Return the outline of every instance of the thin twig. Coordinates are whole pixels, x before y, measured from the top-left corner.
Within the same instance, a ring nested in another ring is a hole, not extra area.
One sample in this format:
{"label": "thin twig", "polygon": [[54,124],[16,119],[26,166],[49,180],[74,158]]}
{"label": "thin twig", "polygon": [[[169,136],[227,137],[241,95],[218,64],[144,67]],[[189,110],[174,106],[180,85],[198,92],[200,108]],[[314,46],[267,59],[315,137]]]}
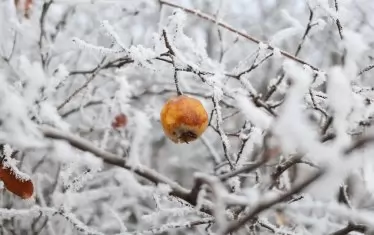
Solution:
{"label": "thin twig", "polygon": [[213,94],[212,101],[216,116],[217,120],[217,130],[222,140],[222,146],[224,151],[224,155],[232,171],[235,168],[231,160],[230,147],[229,141],[224,131],[222,126],[223,122],[222,116],[219,105],[219,102],[217,98],[216,94]]}
{"label": "thin twig", "polygon": [[180,88],[178,78],[178,71],[175,64],[175,55],[176,55],[173,49],[167,36],[166,30],[163,30],[162,33],[164,40],[166,48],[167,46],[168,51],[167,55],[169,56],[172,62],[172,64],[174,68],[174,80],[176,88],[177,94],[179,95],[183,95]]}
{"label": "thin twig", "polygon": [[106,58],[105,56],[101,61],[99,65],[94,70],[91,75],[90,78],[87,79],[85,83],[74,91],[68,98],[64,100],[64,102],[60,104],[57,108],[57,110],[60,110],[67,104],[78,94],[84,89],[88,86],[88,84],[92,82],[97,76],[97,75],[101,69],[101,67],[104,62]]}
{"label": "thin twig", "polygon": [[358,76],[361,76],[362,74],[371,70],[374,68],[374,64],[370,65],[361,70],[358,74]]}
{"label": "thin twig", "polygon": [[230,172],[219,176],[219,177],[221,181],[225,181],[240,174],[244,173],[248,173],[253,171],[257,169],[265,163],[267,161],[261,160],[257,162],[252,164],[247,165],[243,167]]}
{"label": "thin twig", "polygon": [[301,50],[307,36],[314,25],[313,26],[312,22],[314,15],[314,13],[312,9],[309,9],[309,19],[308,23],[301,40],[299,43],[299,44],[296,50],[294,55],[297,56],[298,56]]}
{"label": "thin twig", "polygon": [[[312,22],[314,14],[312,10],[310,8],[309,20],[303,35],[296,50],[294,55],[297,56],[300,52],[307,36],[310,32],[311,28],[313,27]],[[277,89],[277,88],[282,82],[286,75],[284,71],[282,69],[280,76],[279,74],[278,79],[276,83],[271,86],[268,92],[264,95],[263,100],[266,101],[272,96]]]}
{"label": "thin twig", "polygon": [[[343,34],[343,28],[339,19],[339,16],[338,18],[337,16],[336,23],[338,30],[341,41],[342,40],[344,39]],[[339,8],[338,1],[336,0],[334,0],[336,13],[340,12],[339,11]]]}
{"label": "thin twig", "polygon": [[42,49],[43,51],[43,39],[46,35],[45,26],[45,18],[50,7],[53,2],[53,0],[48,0],[50,1],[45,1],[42,6],[42,10],[41,15],[39,19],[40,28],[40,32],[38,44],[40,51],[41,61],[44,68],[46,64],[46,59],[43,54]]}
{"label": "thin twig", "polygon": [[255,69],[264,62],[272,56],[275,54],[272,52],[268,54],[264,57],[264,58],[257,62],[255,59],[255,61],[251,66],[251,67],[237,74],[238,79],[242,76],[254,70]]}
{"label": "thin twig", "polygon": [[[163,4],[167,5],[171,7],[178,8],[186,12],[197,16],[203,19],[207,20],[216,24],[226,29],[247,39],[257,44],[264,43],[265,45],[265,43],[256,38],[242,32],[223,22],[217,22],[217,20],[213,17],[207,14],[199,12],[199,11],[181,6],[164,0],[160,0],[160,3]],[[310,67],[315,71],[319,71],[319,69],[309,63],[282,50],[280,50],[280,53],[284,56],[301,64],[306,65]],[[268,45],[268,49],[274,50],[274,46]]]}

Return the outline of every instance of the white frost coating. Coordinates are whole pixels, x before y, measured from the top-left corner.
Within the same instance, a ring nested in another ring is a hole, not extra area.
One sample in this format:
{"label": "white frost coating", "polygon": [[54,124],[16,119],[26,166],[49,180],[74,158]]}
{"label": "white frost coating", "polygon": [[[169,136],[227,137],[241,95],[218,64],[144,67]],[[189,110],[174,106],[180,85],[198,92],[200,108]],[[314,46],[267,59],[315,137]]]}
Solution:
{"label": "white frost coating", "polygon": [[[273,134],[272,126],[281,118],[279,135],[271,139],[271,146],[284,147],[277,139],[291,143],[295,150],[314,164],[332,166],[331,172],[303,191],[303,195],[317,197],[336,201],[337,188],[348,173],[369,165],[370,161],[360,162],[361,158],[369,159],[373,152],[370,144],[352,153],[350,162],[341,157],[343,149],[336,144],[340,137],[320,143],[320,138],[336,132],[333,123],[325,135],[320,132],[325,120],[324,111],[329,115],[334,115],[326,90],[326,76],[320,76],[311,84],[300,86],[303,74],[296,71],[289,84],[289,72],[277,88],[277,93],[266,102],[277,117],[268,114],[266,108],[249,106],[252,96],[262,95],[275,83],[282,62],[290,59],[283,56],[277,60],[281,48],[292,54],[302,35],[286,35],[290,31],[297,29],[299,20],[305,30],[308,23],[309,9],[305,1],[285,0],[282,6],[275,1],[257,1],[197,0],[169,1],[181,6],[204,12],[238,30],[268,43],[272,35],[280,30],[288,40],[265,50],[266,44],[257,45],[231,31],[183,10],[172,15],[174,8],[156,1],[110,0],[54,0],[45,18],[45,34],[42,38],[42,49],[38,44],[40,35],[39,8],[44,2],[34,0],[34,7],[29,19],[25,18],[20,5],[15,15],[15,0],[4,0],[0,2],[0,75],[5,78],[0,89],[0,142],[6,141],[22,153],[16,158],[25,157],[20,170],[27,173],[37,166],[39,160],[45,160],[31,177],[37,187],[38,202],[42,207],[45,195],[50,208],[34,208],[12,212],[18,222],[15,232],[25,230],[43,212],[41,220],[50,219],[41,233],[52,234],[88,234],[93,231],[83,231],[81,226],[72,225],[70,218],[62,217],[54,208],[60,208],[74,213],[82,222],[104,234],[120,233],[122,222],[130,231],[122,230],[122,234],[151,234],[164,229],[169,233],[217,233],[215,221],[200,221],[201,218],[212,217],[193,210],[204,208],[215,209],[214,199],[210,191],[197,207],[184,204],[175,197],[157,194],[157,184],[150,183],[131,170],[105,165],[105,171],[97,173],[77,192],[65,192],[63,179],[68,175],[68,182],[80,177],[99,158],[83,154],[78,150],[62,145],[51,151],[56,140],[40,138],[42,149],[20,149],[39,139],[29,132],[29,124],[24,119],[53,125],[63,129],[59,114],[70,126],[70,130],[93,144],[120,157],[129,153],[137,134],[136,110],[140,109],[152,124],[136,153],[141,163],[191,190],[191,174],[196,171],[219,175],[230,170],[228,165],[220,164],[224,159],[221,137],[209,128],[204,138],[210,140],[207,149],[198,141],[186,145],[174,145],[167,141],[159,121],[160,104],[170,96],[175,95],[172,64],[157,57],[167,51],[161,30],[166,29],[171,46],[176,53],[175,64],[177,68],[189,70],[178,73],[183,93],[203,98],[209,114],[213,106],[211,98],[214,89],[218,90],[216,100],[220,100],[223,129],[231,143],[231,154],[233,161],[241,150],[241,141],[247,141],[236,167],[252,165],[263,149],[264,129],[259,125],[247,127],[241,132],[246,117],[234,97],[240,93],[247,110],[255,109],[250,114],[263,123],[262,115],[271,120],[267,130]],[[320,7],[313,7],[312,27],[303,46],[301,59],[329,73],[331,65],[339,64],[345,47],[348,53],[344,56],[343,74],[355,87],[352,96],[352,111],[347,115],[346,131],[354,137],[373,134],[374,101],[372,69],[357,77],[357,72],[372,64],[370,51],[359,52],[363,43],[371,45],[374,41],[370,11],[374,6],[372,0],[338,0],[340,17],[346,42],[340,40],[335,20]],[[326,213],[323,206],[317,206],[317,210],[293,210],[293,216],[285,215],[286,224],[274,222],[274,208],[264,211],[258,217],[259,235],[276,233],[306,235],[330,234],[346,226],[347,219],[339,213]],[[248,212],[263,199],[271,182],[271,174],[280,160],[289,157],[286,152],[262,169],[243,175],[244,181],[234,177],[226,181],[226,187],[236,195],[223,194],[223,201],[233,204],[249,203]],[[362,176],[358,174],[351,197],[354,206],[372,207],[373,167],[367,167]],[[119,54],[101,54],[88,48],[82,50],[68,43],[73,36],[92,44],[118,51],[120,47],[114,38],[119,38],[126,47],[133,45],[133,55],[127,50]],[[95,79],[60,111],[54,110],[87,79],[103,57],[106,67],[94,74]],[[129,123],[125,128],[110,128],[113,118],[121,112],[127,115]],[[242,76],[240,82],[233,76],[250,68],[256,56],[255,66],[269,54],[273,54],[262,66]],[[301,181],[313,167],[299,163],[296,181]],[[59,159],[62,167],[72,161],[71,168],[58,175],[55,157]],[[16,32],[17,40],[13,57],[7,62],[2,57],[9,57]],[[246,188],[257,191],[244,200],[240,198]],[[134,60],[116,69],[122,62],[114,60],[127,57]],[[322,0],[322,7],[328,6],[335,12],[333,1]],[[108,31],[99,24],[106,19],[112,26]],[[350,29],[361,35],[364,40],[349,36]],[[281,187],[289,182],[285,172],[281,177]],[[19,59],[22,54],[30,61],[20,66]],[[33,62],[41,60],[40,51],[46,60],[44,66]],[[14,201],[14,209],[30,205]],[[145,217],[153,223],[152,228],[143,223]],[[57,181],[55,192],[49,195],[49,189]],[[309,91],[313,94],[313,101],[321,110],[314,109]],[[267,10],[268,19],[259,11],[262,7]],[[278,7],[286,7],[289,14],[283,14]],[[34,181],[36,176],[41,176],[42,182]],[[306,201],[311,209],[315,201]],[[208,222],[202,225],[192,225],[197,222]],[[12,92],[20,102],[14,102]],[[45,87],[43,94],[36,89]],[[326,23],[329,29],[320,30]],[[37,97],[37,102],[26,97]],[[108,210],[105,205],[111,205],[113,210]],[[166,60],[170,60],[169,56],[161,55]],[[311,68],[305,68],[304,72],[309,73]],[[16,27],[17,18],[22,22]],[[6,106],[11,115],[5,114]],[[172,23],[166,23],[168,15]],[[152,199],[155,194],[156,208]],[[225,218],[234,221],[238,218]]]}
{"label": "white frost coating", "polygon": [[13,209],[0,208],[0,218],[3,219],[19,218],[26,217],[32,217],[36,218],[40,213],[41,208],[38,206],[33,206],[33,207],[25,209]]}
{"label": "white frost coating", "polygon": [[88,49],[92,51],[98,52],[104,55],[111,54],[125,53],[125,51],[123,51],[123,49],[118,50],[107,48],[101,46],[97,46],[92,44],[90,44],[76,37],[74,37],[73,39],[72,37],[72,42],[77,45],[80,49]]}
{"label": "white frost coating", "polygon": [[320,12],[324,15],[322,16],[327,16],[333,18],[333,20],[335,20],[337,19],[337,15],[335,9],[336,8],[332,8],[329,6],[329,2],[326,0],[308,0],[308,3],[311,8],[316,11],[318,10],[318,14]]}
{"label": "white frost coating", "polygon": [[102,139],[103,140],[101,140],[99,145],[101,149],[106,149],[107,144],[108,144],[110,129],[106,129],[104,132]]}
{"label": "white frost coating", "polygon": [[109,21],[105,20],[103,22],[102,20],[102,25],[106,30],[108,34],[121,48],[122,49],[126,50],[126,47],[120,38],[120,37],[115,31],[115,30],[112,25],[110,25]]}
{"label": "white frost coating", "polygon": [[[290,75],[293,81],[293,85],[290,90],[284,103],[283,108],[274,126],[274,134],[280,137],[279,139],[282,149],[286,152],[292,152],[297,150],[300,153],[305,153],[307,158],[312,160],[312,162],[330,167],[328,173],[321,178],[317,183],[311,185],[306,191],[319,198],[332,199],[336,193],[342,181],[352,169],[357,167],[358,164],[355,158],[341,158],[340,144],[332,146],[326,145],[322,145],[319,141],[318,133],[307,121],[307,119],[303,112],[303,96],[308,90],[308,85],[311,80],[311,76],[306,71],[295,65],[289,64],[285,66],[286,73]],[[340,98],[341,100],[341,94],[347,94],[346,88],[337,85],[337,87],[332,86],[332,89],[337,89]],[[342,108],[337,112],[340,112],[340,116],[347,113],[347,108]],[[344,78],[335,74],[335,78],[339,77],[340,81],[338,84],[341,84]],[[336,95],[336,105],[342,105]],[[340,121],[340,125],[344,125],[344,121]],[[342,143],[340,140],[338,143]]]}
{"label": "white frost coating", "polygon": [[[21,27],[20,23],[17,17],[16,7],[15,6],[14,1],[8,0],[6,1],[0,2],[0,29],[3,29],[2,32],[11,32],[13,27],[17,29],[18,31]],[[3,38],[8,37],[7,33],[6,35],[2,35]],[[7,40],[1,40],[3,42]],[[4,5],[3,7],[1,6]]]}
{"label": "white frost coating", "polygon": [[349,79],[345,75],[341,67],[334,67],[330,69],[328,78],[327,89],[328,100],[327,101],[329,105],[333,111],[334,119],[333,125],[336,131],[337,137],[337,142],[340,141],[342,146],[347,144],[349,140],[348,134],[346,132],[348,128],[348,115],[351,111],[353,107],[352,90]]}
{"label": "white frost coating", "polygon": [[[5,144],[3,148],[3,151],[6,157],[10,157],[14,150],[9,144]],[[17,160],[13,159],[11,160],[15,161]]]}
{"label": "white frost coating", "polygon": [[273,50],[273,51],[274,58],[278,59],[283,57],[282,56],[281,52],[279,48],[274,47]]}
{"label": "white frost coating", "polygon": [[279,187],[282,188],[286,189],[288,192],[291,188],[291,183],[290,178],[289,171],[284,172],[280,177],[279,180]]}
{"label": "white frost coating", "polygon": [[31,179],[31,177],[27,174],[20,171],[16,165],[17,161],[15,159],[11,159],[8,155],[6,158],[6,161],[3,161],[2,164],[3,169],[10,169],[11,173],[16,176],[16,178],[22,181],[27,181]]}
{"label": "white frost coating", "polygon": [[102,168],[104,163],[103,159],[100,158],[88,152],[83,152],[85,153],[80,154],[79,158],[77,162],[81,162],[79,163],[84,164],[88,167],[89,167],[91,172],[95,172],[101,171]]}
{"label": "white frost coating", "polygon": [[156,57],[156,53],[152,50],[148,48],[143,47],[142,45],[137,45],[139,46],[131,46],[129,50],[129,56],[137,62],[144,66],[145,66],[150,69],[154,70],[147,60],[154,59],[152,58]]}
{"label": "white frost coating", "polygon": [[129,83],[128,80],[129,79],[126,75],[124,71],[123,73],[119,73],[115,78],[115,80],[118,84],[118,89],[115,91],[114,98],[118,104],[120,112],[126,112],[127,109],[128,111],[129,106],[128,104],[130,101],[132,90],[135,89],[134,85]]}
{"label": "white frost coating", "polygon": [[339,204],[333,201],[329,202],[317,201],[309,201],[305,202],[301,199],[300,201],[293,203],[287,205],[286,210],[295,211],[299,214],[302,212],[318,211],[317,210],[323,211],[332,215],[337,215],[341,218],[347,221],[357,221],[360,225],[361,223],[367,225],[369,229],[374,229],[374,215],[372,211],[361,209],[351,209],[343,204]]}
{"label": "white frost coating", "polygon": [[36,100],[40,98],[41,98],[41,94],[40,89],[46,85],[47,78],[46,77],[45,73],[43,70],[41,63],[37,62],[33,62],[32,64],[26,56],[20,56],[19,59],[19,63],[21,74],[21,80],[25,83],[23,91],[23,96],[25,99],[25,101],[29,102],[29,105]]}
{"label": "white frost coating", "polygon": [[222,89],[218,88],[220,87],[215,86],[213,89],[213,93],[214,99],[218,102],[222,100],[223,98],[223,93]]}
{"label": "white frost coating", "polygon": [[[241,183],[239,177],[235,176],[236,177],[233,177],[227,180],[227,183],[229,186],[233,191],[234,192],[240,192],[241,190]],[[239,167],[239,164],[237,164],[236,167]]]}
{"label": "white frost coating", "polygon": [[75,161],[76,159],[80,157],[77,153],[72,147],[70,147],[72,146],[64,141],[55,140],[57,141],[53,141],[53,146],[51,150],[51,153],[49,154],[52,159],[62,163],[66,163]]}
{"label": "white frost coating", "polygon": [[285,63],[284,70],[290,76],[294,83],[291,87],[289,91],[273,130],[276,135],[280,137],[279,141],[281,141],[282,149],[288,152],[293,152],[297,149],[300,148],[305,151],[309,149],[311,142],[313,143],[318,140],[318,134],[309,125],[303,111],[303,100],[304,94],[308,92],[308,86],[311,82],[311,78],[309,74],[305,72],[302,68],[295,64],[290,62]]}
{"label": "white frost coating", "polygon": [[[192,228],[193,226],[193,221],[188,221],[186,222],[172,222],[164,224],[161,227],[157,228],[153,228],[149,230],[138,232],[135,234],[159,234],[168,232],[169,230],[173,230],[179,228]],[[212,222],[215,220],[212,218],[203,218],[198,220],[200,221],[200,222],[204,224],[204,223],[209,224],[207,223]],[[129,234],[125,234],[123,235],[127,235]]]}
{"label": "white frost coating", "polygon": [[280,30],[273,35],[270,40],[270,44],[273,46],[279,45],[280,46],[283,41],[288,39],[293,36],[302,34],[304,30],[304,26],[302,26],[298,20],[294,18],[284,9],[282,9],[281,12],[281,16],[285,19],[287,23],[291,25],[292,26]]}
{"label": "white frost coating", "polygon": [[[258,220],[258,222],[264,225],[268,228],[270,228],[273,233],[274,230],[274,234],[278,234],[293,235],[297,235],[301,234],[306,235],[305,233],[299,233],[291,231],[289,231],[285,228],[282,226],[279,227],[274,225],[270,223],[268,219],[264,217],[260,217]],[[291,230],[295,230],[294,228]]]}
{"label": "white frost coating", "polygon": [[75,214],[66,212],[62,213],[59,214],[64,217],[69,223],[73,225],[75,229],[76,229],[84,234],[97,235],[104,235],[104,233],[99,232],[94,229],[89,227],[82,222],[77,218]]}
{"label": "white frost coating", "polygon": [[254,187],[248,188],[244,188],[242,191],[247,198],[248,202],[248,206],[256,205],[258,202],[262,197],[262,193],[260,193],[260,191],[255,185]]}
{"label": "white frost coating", "polygon": [[215,104],[215,111],[217,119],[218,131],[219,131],[222,142],[225,144],[227,153],[229,158],[231,158],[231,145],[230,141],[225,132],[223,129],[223,121],[221,108],[219,104],[219,102],[222,98],[223,97],[223,93],[222,90],[217,87],[214,87],[213,90],[213,101]]}
{"label": "white frost coating", "polygon": [[134,132],[135,134],[132,141],[130,150],[129,155],[128,163],[131,167],[136,168],[142,163],[142,160],[147,160],[143,158],[148,157],[149,156],[144,156],[144,152],[147,145],[146,144],[148,140],[147,139],[148,134],[151,128],[152,127],[149,119],[146,115],[146,114],[140,111],[137,111],[132,119],[135,120],[135,128]]}
{"label": "white frost coating", "polygon": [[299,29],[291,28],[287,28],[280,30],[272,36],[270,40],[270,44],[273,46],[280,46],[282,42],[287,40],[291,38],[293,36],[299,35],[300,34],[300,30]]}
{"label": "white frost coating", "polygon": [[326,21],[325,21],[322,19],[318,19],[314,22],[312,22],[313,28],[314,30],[321,31],[324,29],[325,29],[326,25],[327,25]]}
{"label": "white frost coating", "polygon": [[40,103],[40,107],[38,117],[39,118],[46,124],[50,124],[58,128],[63,131],[68,131],[70,126],[67,122],[65,122],[59,114],[55,106],[56,105],[54,105],[47,101],[44,101]]}
{"label": "white frost coating", "polygon": [[69,71],[68,70],[64,64],[59,64],[57,69],[57,73],[54,75],[58,78],[57,80],[61,81],[66,79],[69,75]]}
{"label": "white frost coating", "polygon": [[75,177],[71,180],[69,184],[66,185],[67,189],[67,190],[70,194],[71,191],[75,192],[82,188],[85,184],[88,181],[94,178],[94,176],[91,172],[87,172],[87,171]]}
{"label": "white frost coating", "polygon": [[75,164],[72,162],[71,162],[67,164],[64,164],[60,172],[60,178],[62,182],[63,185],[65,185],[69,184],[69,179],[76,169],[77,168],[78,168],[77,164]]}
{"label": "white frost coating", "polygon": [[122,187],[126,187],[127,192],[130,193],[131,196],[138,197],[142,198],[146,196],[145,191],[145,186],[141,185],[132,173],[128,171],[118,170],[117,170],[115,174],[115,179],[122,183]]}
{"label": "white frost coating", "polygon": [[374,195],[374,186],[371,182],[371,181],[374,177],[374,167],[373,160],[372,160],[368,158],[366,159],[364,159],[362,174],[363,182],[366,188],[371,194],[372,195]]}
{"label": "white frost coating", "polygon": [[196,200],[196,206],[193,208],[198,211],[202,209],[204,205],[205,198],[207,194],[207,192],[206,185],[205,185],[199,190]]}
{"label": "white frost coating", "polygon": [[212,155],[216,164],[219,164],[217,163],[221,162],[221,157],[220,155],[216,150],[211,142],[206,136],[207,135],[202,135],[201,138],[201,140],[204,144],[209,150],[209,151]]}
{"label": "white frost coating", "polygon": [[241,167],[250,160],[249,158],[251,155],[253,151],[256,144],[260,144],[260,143],[263,138],[263,137],[261,134],[261,128],[253,126],[251,128],[251,133],[245,138],[249,138],[246,141],[246,142],[239,159],[237,161],[236,169]]}
{"label": "white frost coating", "polygon": [[[25,147],[41,147],[45,145],[41,141],[41,134],[35,123],[30,120],[27,105],[24,100],[13,87],[11,87],[0,72],[0,83],[2,84],[0,87],[0,97],[3,97],[0,100],[0,119],[2,122],[0,129],[0,141],[5,142],[13,146],[17,149],[21,149]],[[13,107],[17,107],[16,109]]]}
{"label": "white frost coating", "polygon": [[204,180],[204,181],[208,182],[211,191],[213,192],[214,196],[214,209],[213,214],[215,218],[215,221],[218,227],[217,228],[217,233],[220,234],[225,230],[228,223],[227,219],[226,218],[226,205],[227,201],[226,200],[230,196],[223,184],[214,176],[199,172],[194,174],[194,177],[197,177]]}
{"label": "white frost coating", "polygon": [[170,218],[170,220],[179,220],[187,217],[193,215],[197,214],[196,210],[194,208],[188,207],[179,207],[175,208],[167,208],[150,213],[151,214],[144,215],[140,218],[143,220],[141,221],[153,226],[159,225],[160,221],[166,220],[166,219]]}
{"label": "white frost coating", "polygon": [[248,80],[245,75],[243,75],[240,77],[240,81],[241,83],[248,92],[252,95],[256,96],[257,94],[257,92],[252,85]]}
{"label": "white frost coating", "polygon": [[[247,206],[248,204],[248,198],[245,196],[231,193],[229,194],[225,194],[222,196],[226,204],[233,205],[238,205]],[[235,178],[237,178],[236,176]]]}
{"label": "white frost coating", "polygon": [[187,20],[187,18],[186,14],[183,10],[179,9],[175,9],[172,14],[168,17],[168,21],[167,24],[168,28],[173,30],[177,33],[182,33],[182,29],[183,29]]}
{"label": "white frost coating", "polygon": [[358,72],[359,71],[357,63],[364,55],[363,55],[365,51],[367,51],[370,47],[368,46],[367,39],[363,38],[362,35],[359,34],[353,31],[348,29],[344,29],[344,35],[343,44],[347,54],[346,53],[346,58],[344,71],[347,77],[351,80],[355,79]]}
{"label": "white frost coating", "polygon": [[269,45],[262,42],[261,42],[258,44],[259,50],[264,50],[268,49]]}
{"label": "white frost coating", "polygon": [[260,128],[264,130],[267,130],[270,126],[272,122],[272,117],[267,114],[259,108],[254,105],[248,98],[242,95],[236,95],[235,99],[236,99],[238,107],[245,116],[247,120],[248,120],[255,126]]}
{"label": "white frost coating", "polygon": [[304,26],[299,22],[299,20],[291,16],[289,12],[285,9],[283,9],[280,11],[282,18],[283,16],[283,19],[293,27],[299,30],[304,30]]}
{"label": "white frost coating", "polygon": [[172,193],[172,187],[171,189],[170,185],[162,183],[161,183],[157,185],[157,190],[160,194],[164,195],[168,195],[171,191]]}
{"label": "white frost coating", "polygon": [[[281,80],[277,87],[277,90],[279,94],[286,94],[288,90],[289,86],[287,83],[287,80],[286,79],[282,79],[282,82]],[[277,77],[277,82],[278,80],[279,79],[281,78],[279,77]]]}
{"label": "white frost coating", "polygon": [[[261,41],[258,45],[258,57],[261,61],[261,57],[262,59],[266,54],[267,50],[269,47],[269,45],[262,42]],[[256,60],[255,62],[257,62]]]}
{"label": "white frost coating", "polygon": [[[327,78],[326,74],[321,72],[316,72],[317,74],[315,81],[311,84],[311,88],[316,88],[323,84],[325,81],[326,83],[326,78]],[[320,94],[322,93],[323,96],[327,96],[325,94],[319,91],[315,91],[318,92]]]}
{"label": "white frost coating", "polygon": [[127,227],[125,225],[122,220],[121,215],[115,211],[115,210],[112,206],[108,205],[106,206],[107,208],[110,212],[114,218],[118,223],[120,228],[120,232],[123,233],[128,231]]}

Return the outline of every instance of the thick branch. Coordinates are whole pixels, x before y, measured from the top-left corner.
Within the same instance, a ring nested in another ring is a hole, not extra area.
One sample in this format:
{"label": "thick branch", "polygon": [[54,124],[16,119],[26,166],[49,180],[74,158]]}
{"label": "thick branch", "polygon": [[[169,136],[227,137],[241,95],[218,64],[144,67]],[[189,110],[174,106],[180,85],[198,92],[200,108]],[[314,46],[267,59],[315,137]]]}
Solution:
{"label": "thick branch", "polygon": [[40,128],[45,137],[53,139],[61,140],[65,140],[72,146],[83,151],[89,152],[95,155],[100,158],[106,163],[124,168],[134,172],[139,175],[147,179],[156,184],[162,183],[166,184],[170,186],[172,190],[171,195],[178,197],[185,200],[189,202],[189,198],[190,190],[187,189],[163,175],[145,166],[140,165],[138,166],[131,166],[125,161],[127,160],[109,152],[103,150],[95,146],[88,141],[77,136],[69,133],[65,133],[59,130],[55,129],[51,127],[44,126]]}
{"label": "thick branch", "polygon": [[354,231],[362,233],[365,233],[367,229],[368,228],[364,225],[360,225],[349,223],[347,226],[337,231],[330,234],[331,235],[344,235],[349,234],[349,233]]}
{"label": "thick branch", "polygon": [[274,198],[269,200],[265,200],[260,202],[254,207],[252,211],[240,219],[231,223],[226,230],[224,234],[227,234],[235,232],[260,213],[265,210],[295,194],[299,192],[308,186],[320,177],[325,173],[325,169],[321,169],[314,174],[309,177],[305,180],[294,187],[289,191]]}

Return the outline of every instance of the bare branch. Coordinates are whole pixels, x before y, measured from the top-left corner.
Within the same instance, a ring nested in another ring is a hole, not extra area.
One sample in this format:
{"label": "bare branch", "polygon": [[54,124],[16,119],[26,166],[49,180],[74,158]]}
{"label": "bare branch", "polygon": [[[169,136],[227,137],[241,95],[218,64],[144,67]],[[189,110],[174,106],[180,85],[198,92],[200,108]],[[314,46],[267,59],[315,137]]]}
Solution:
{"label": "bare branch", "polygon": [[168,52],[169,53],[165,54],[169,56],[172,62],[172,64],[174,68],[174,80],[176,88],[177,94],[179,95],[183,95],[183,94],[180,88],[178,78],[178,71],[175,64],[175,53],[173,49],[167,36],[166,30],[163,30],[162,33],[164,40],[166,48],[167,46]]}

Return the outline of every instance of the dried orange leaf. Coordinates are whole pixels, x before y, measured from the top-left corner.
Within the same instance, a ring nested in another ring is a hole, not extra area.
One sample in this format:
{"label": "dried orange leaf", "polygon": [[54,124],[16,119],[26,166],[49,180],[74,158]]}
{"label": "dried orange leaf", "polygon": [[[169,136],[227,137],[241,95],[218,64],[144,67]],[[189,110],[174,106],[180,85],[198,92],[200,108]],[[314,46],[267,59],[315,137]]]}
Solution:
{"label": "dried orange leaf", "polygon": [[32,197],[34,190],[34,186],[29,176],[19,171],[16,167],[9,164],[0,164],[0,178],[3,182],[6,189],[16,195],[22,198],[23,199],[27,199],[31,197]]}

